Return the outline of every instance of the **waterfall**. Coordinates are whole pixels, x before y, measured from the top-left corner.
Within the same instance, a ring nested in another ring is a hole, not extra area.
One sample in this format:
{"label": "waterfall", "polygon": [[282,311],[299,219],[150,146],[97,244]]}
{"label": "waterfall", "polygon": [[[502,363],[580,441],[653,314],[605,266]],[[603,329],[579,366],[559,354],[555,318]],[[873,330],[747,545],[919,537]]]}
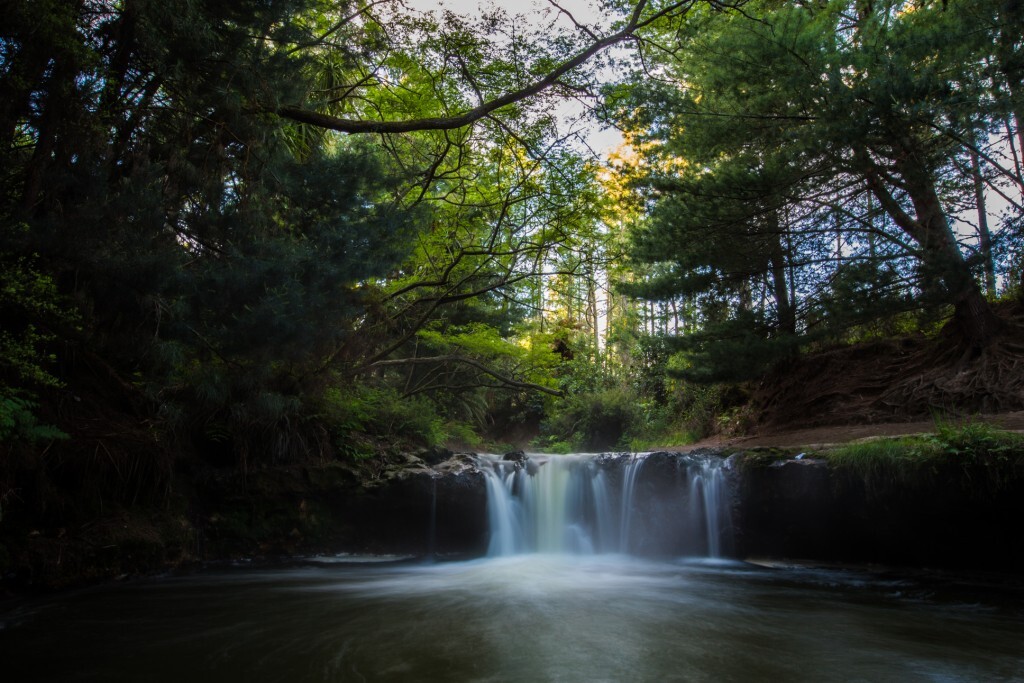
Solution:
{"label": "waterfall", "polygon": [[630,532],[632,524],[633,508],[633,497],[635,489],[636,477],[646,459],[639,454],[631,455],[629,462],[625,466],[623,476],[623,483],[621,493],[619,541],[619,551],[626,554],[630,552]]}
{"label": "waterfall", "polygon": [[518,528],[520,504],[512,494],[511,487],[506,484],[495,471],[485,468],[490,536],[488,556],[501,556],[514,554],[522,549],[522,530]]}
{"label": "waterfall", "polygon": [[516,461],[505,461],[496,456],[481,456],[480,467],[486,476],[490,533],[488,556],[500,556],[531,552],[583,554],[612,553],[654,555],[685,555],[718,558],[729,554],[731,542],[730,496],[722,459],[681,454],[656,453],[652,454],[534,456]]}

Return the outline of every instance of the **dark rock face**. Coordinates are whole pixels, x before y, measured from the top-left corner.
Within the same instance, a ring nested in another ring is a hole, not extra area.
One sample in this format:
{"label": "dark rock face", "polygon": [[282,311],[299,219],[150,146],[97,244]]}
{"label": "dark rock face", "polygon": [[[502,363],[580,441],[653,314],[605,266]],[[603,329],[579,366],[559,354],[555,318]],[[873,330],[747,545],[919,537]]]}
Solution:
{"label": "dark rock face", "polygon": [[354,545],[362,550],[417,555],[440,554],[480,554],[486,549],[487,533],[486,487],[483,474],[474,468],[453,467],[444,472],[416,471],[368,486],[346,506],[355,524]]}
{"label": "dark rock face", "polygon": [[741,456],[734,523],[739,557],[768,557],[1019,572],[1024,570],[1024,534],[1020,533],[1024,515],[1024,484],[1019,480],[989,491],[957,465],[941,471],[929,470],[911,482],[867,483],[862,476],[831,468],[826,461],[810,459],[783,459],[770,463],[743,462]]}
{"label": "dark rock face", "polygon": [[[729,484],[726,504],[731,511],[729,528],[722,531],[721,550],[725,555],[901,565],[1024,571],[1024,478],[1002,483],[996,489],[978,486],[981,477],[959,468],[923,474],[908,484],[869,485],[861,476],[830,468],[826,460],[775,453],[732,455],[723,471]],[[198,557],[210,558],[257,554],[354,551],[414,555],[483,555],[489,536],[485,477],[474,454],[439,452],[404,456],[369,478],[343,465],[250,473],[243,482],[211,482],[211,488],[198,492],[206,511],[196,525]],[[721,453],[651,453],[635,468],[630,516],[630,551],[643,555],[669,556],[702,553],[709,542],[695,521],[695,494],[687,488],[697,475],[697,460]],[[627,470],[638,462],[632,454],[605,454],[595,460],[612,491],[622,491]],[[542,461],[517,451],[503,457],[502,466],[535,474]]]}
{"label": "dark rock face", "polygon": [[456,454],[452,451],[444,447],[436,446],[423,449],[415,455],[427,465],[432,466],[438,465],[452,458]]}
{"label": "dark rock face", "polygon": [[631,551],[639,555],[652,556],[667,556],[685,554],[687,550],[684,541],[692,535],[687,527],[688,522],[686,489],[687,471],[686,462],[680,460],[680,455],[664,452],[648,454],[635,473],[630,529]]}
{"label": "dark rock face", "polygon": [[840,528],[839,510],[834,501],[829,469],[824,463],[814,460],[779,460],[765,467],[741,467],[735,514],[736,542],[740,556],[758,556],[825,559],[834,555],[836,548],[844,545]]}
{"label": "dark rock face", "polygon": [[250,473],[244,482],[234,480],[212,481],[198,494],[207,510],[197,529],[202,542],[196,551],[202,560],[254,554],[306,554],[314,552],[362,552],[414,555],[483,553],[487,540],[486,488],[484,478],[471,455],[450,453],[431,468],[420,457],[410,455],[369,478],[340,463],[289,470],[270,470]]}

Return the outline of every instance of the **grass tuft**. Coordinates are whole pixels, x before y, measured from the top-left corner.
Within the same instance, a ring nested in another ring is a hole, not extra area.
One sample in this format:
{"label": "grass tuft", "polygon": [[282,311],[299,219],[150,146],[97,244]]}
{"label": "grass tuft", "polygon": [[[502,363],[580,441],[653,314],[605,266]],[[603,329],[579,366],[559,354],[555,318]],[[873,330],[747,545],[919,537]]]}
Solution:
{"label": "grass tuft", "polygon": [[869,490],[881,491],[897,487],[921,487],[941,478],[954,480],[979,495],[995,493],[1015,482],[1024,481],[1024,435],[1006,431],[985,423],[973,422],[961,424],[938,423],[934,434],[876,439],[848,444],[822,453],[838,474],[862,480]]}

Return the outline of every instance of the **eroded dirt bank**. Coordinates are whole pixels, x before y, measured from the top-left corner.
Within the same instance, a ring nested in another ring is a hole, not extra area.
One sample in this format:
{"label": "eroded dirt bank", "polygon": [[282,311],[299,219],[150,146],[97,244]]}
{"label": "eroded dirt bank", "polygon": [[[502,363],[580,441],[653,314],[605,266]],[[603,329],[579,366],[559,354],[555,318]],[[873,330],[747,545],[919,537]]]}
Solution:
{"label": "eroded dirt bank", "polygon": [[[749,434],[741,436],[727,436],[717,435],[686,446],[658,448],[657,450],[684,451],[706,448],[748,448],[775,447],[780,448],[823,447],[866,439],[932,433],[936,428],[936,420],[918,420],[903,422],[887,422],[871,424],[836,424],[805,428],[779,428],[764,426],[756,428]],[[1024,410],[999,414],[979,415],[954,422],[984,422],[1008,431],[1024,432]]]}

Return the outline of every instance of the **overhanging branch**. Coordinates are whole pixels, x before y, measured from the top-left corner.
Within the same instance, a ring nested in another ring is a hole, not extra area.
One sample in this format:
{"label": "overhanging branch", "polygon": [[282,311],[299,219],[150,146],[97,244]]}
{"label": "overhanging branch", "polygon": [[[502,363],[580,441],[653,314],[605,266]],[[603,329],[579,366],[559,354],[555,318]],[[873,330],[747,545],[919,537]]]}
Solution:
{"label": "overhanging branch", "polygon": [[460,363],[472,367],[487,375],[496,379],[506,386],[511,388],[532,390],[559,397],[564,396],[561,391],[530,382],[524,382],[512,379],[500,373],[480,362],[463,356],[453,355],[443,355],[441,356],[422,357],[382,360],[364,366],[361,370],[363,372],[378,368],[423,364]]}
{"label": "overhanging branch", "polygon": [[584,49],[529,85],[482,103],[473,108],[455,116],[413,119],[401,121],[377,121],[341,118],[310,110],[300,106],[284,105],[266,109],[271,112],[294,121],[350,134],[381,133],[403,133],[432,130],[450,130],[465,127],[504,107],[534,96],[558,83],[561,77],[580,66],[600,52],[614,45],[633,38],[637,30],[645,27],[664,16],[689,8],[693,0],[672,3],[645,18],[641,17],[648,4],[648,0],[639,0],[623,29],[594,41]]}

